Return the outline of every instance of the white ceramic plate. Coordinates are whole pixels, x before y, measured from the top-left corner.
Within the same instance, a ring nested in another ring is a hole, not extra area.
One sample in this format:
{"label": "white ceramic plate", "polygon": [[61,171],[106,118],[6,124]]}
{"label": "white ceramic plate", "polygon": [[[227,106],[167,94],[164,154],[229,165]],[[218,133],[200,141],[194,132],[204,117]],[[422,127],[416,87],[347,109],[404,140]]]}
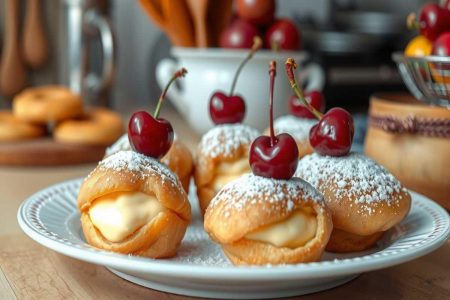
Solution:
{"label": "white ceramic plate", "polygon": [[176,294],[214,298],[266,298],[298,295],[310,293],[330,288],[344,283],[364,272],[396,265],[429,253],[443,244],[450,235],[450,223],[448,213],[435,203],[423,196],[412,192],[413,201],[412,210],[405,220],[386,234],[375,249],[368,251],[343,255],[326,253],[321,262],[294,265],[253,267],[235,267],[230,264],[217,245],[211,242],[204,231],[198,213],[195,213],[196,219],[188,230],[177,257],[170,259],[158,260],[124,255],[98,250],[86,244],[82,232],[76,202],[76,198],[81,181],[73,180],[52,186],[37,193],[23,203],[18,212],[18,220],[21,227],[31,238],[44,246],[61,253],[84,261],[105,266],[114,273],[128,280],[147,287]]}

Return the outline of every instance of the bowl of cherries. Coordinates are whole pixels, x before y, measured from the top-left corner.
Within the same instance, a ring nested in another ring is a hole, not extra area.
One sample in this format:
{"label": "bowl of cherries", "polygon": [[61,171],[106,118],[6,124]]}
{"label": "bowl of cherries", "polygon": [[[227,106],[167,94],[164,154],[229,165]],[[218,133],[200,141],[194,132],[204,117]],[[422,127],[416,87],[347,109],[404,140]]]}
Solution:
{"label": "bowl of cherries", "polygon": [[[169,80],[175,70],[183,66],[189,69],[191,75],[181,84],[176,86],[168,92],[168,97],[174,104],[177,109],[197,132],[202,134],[214,126],[207,109],[211,97],[219,95],[222,99],[240,97],[244,99],[248,107],[244,122],[256,128],[261,129],[265,128],[265,122],[260,116],[265,113],[265,108],[261,104],[261,99],[268,99],[268,90],[260,87],[267,83],[267,61],[273,60],[280,64],[284,63],[286,57],[293,57],[302,66],[298,75],[302,78],[302,82],[307,82],[306,90],[321,90],[324,84],[324,77],[322,69],[316,64],[311,63],[305,64],[309,55],[302,50],[302,41],[300,28],[292,21],[286,18],[276,19],[276,0],[235,0],[236,12],[225,29],[221,33],[217,47],[201,48],[173,47],[171,51],[172,58],[167,58],[160,61],[156,70],[156,78],[161,87]],[[275,93],[284,99],[289,99],[292,93],[288,85],[278,85]],[[276,104],[276,112],[281,115],[287,113],[287,105],[281,102]]]}
{"label": "bowl of cherries", "polygon": [[425,3],[418,14],[412,13],[407,17],[407,25],[410,29],[418,31],[419,34],[410,41],[406,47],[404,53],[397,52],[393,54],[393,58],[398,64],[399,70],[406,85],[412,94],[420,100],[437,105],[446,107],[450,107],[450,0],[446,0],[440,5],[436,3]]}

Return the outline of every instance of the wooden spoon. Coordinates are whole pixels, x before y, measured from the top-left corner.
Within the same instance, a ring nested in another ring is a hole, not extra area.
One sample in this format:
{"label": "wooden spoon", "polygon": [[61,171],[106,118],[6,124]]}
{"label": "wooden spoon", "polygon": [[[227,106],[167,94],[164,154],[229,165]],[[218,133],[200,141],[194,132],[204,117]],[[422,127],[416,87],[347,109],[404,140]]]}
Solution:
{"label": "wooden spoon", "polygon": [[150,18],[155,24],[157,26],[165,33],[173,45],[176,45],[178,42],[176,35],[172,32],[168,26],[167,22],[164,17],[160,0],[140,0],[139,2],[144,10]]}
{"label": "wooden spoon", "polygon": [[164,30],[166,26],[166,25],[162,11],[161,4],[158,0],[139,0],[140,4],[147,14],[155,23],[160,29]]}
{"label": "wooden spoon", "polygon": [[207,22],[208,34],[208,41],[211,46],[218,46],[219,42],[220,36],[230,22],[233,11],[232,10],[233,0],[222,0],[218,1],[214,0],[215,1],[210,1],[208,8]]}
{"label": "wooden spoon", "polygon": [[45,32],[41,12],[41,5],[40,0],[28,0],[26,10],[24,24],[23,51],[24,59],[27,65],[34,69],[41,67],[47,62],[49,55],[49,50],[48,39]]}
{"label": "wooden spoon", "polygon": [[189,9],[185,0],[161,0],[164,18],[167,23],[167,28],[173,33],[176,38],[175,46],[190,47],[195,47],[195,40],[194,29],[192,19],[189,12]]}
{"label": "wooden spoon", "polygon": [[19,24],[19,4],[18,0],[5,0],[5,40],[1,59],[0,78],[0,89],[6,96],[12,96],[22,90],[28,84],[28,76],[24,64],[20,55],[19,38],[18,28]]}
{"label": "wooden spoon", "polygon": [[208,40],[207,23],[207,18],[208,6],[209,0],[187,0],[187,2],[191,15],[193,18],[195,30],[195,39],[197,47],[203,48],[211,46]]}

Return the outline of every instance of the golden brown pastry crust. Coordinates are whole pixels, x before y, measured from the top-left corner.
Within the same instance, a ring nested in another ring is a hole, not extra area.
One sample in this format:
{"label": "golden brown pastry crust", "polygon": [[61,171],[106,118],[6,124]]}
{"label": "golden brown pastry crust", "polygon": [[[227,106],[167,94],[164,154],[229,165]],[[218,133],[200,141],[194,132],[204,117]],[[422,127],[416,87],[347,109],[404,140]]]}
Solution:
{"label": "golden brown pastry crust", "polygon": [[[233,184],[229,184],[219,193],[207,209],[204,221],[205,230],[213,240],[221,244],[225,253],[235,265],[248,264],[252,265],[294,263],[316,261],[321,257],[332,231],[333,225],[331,219],[331,214],[321,197],[315,190],[310,187],[306,189],[299,188],[293,193],[283,186],[277,191],[277,195],[264,192],[260,193],[236,194]],[[267,243],[246,239],[246,235],[260,228],[286,219],[293,214],[296,210],[310,208],[316,213],[317,223],[316,236],[303,246],[295,248],[279,247]],[[290,181],[296,180],[302,186],[309,185],[298,178],[294,178]],[[270,201],[282,194],[284,199],[280,201]],[[236,197],[233,201],[240,204],[232,204],[229,199]],[[246,180],[242,177],[233,182],[236,183],[240,180]]]}
{"label": "golden brown pastry crust", "polygon": [[[211,200],[217,194],[211,185],[215,177],[217,166],[221,163],[230,163],[244,158],[248,158],[248,154],[251,143],[258,135],[257,131],[241,124],[232,124],[236,126],[242,126],[244,129],[244,134],[248,135],[243,139],[248,141],[244,142],[236,143],[231,147],[227,147],[227,151],[214,151],[214,153],[205,151],[204,146],[201,142],[197,149],[194,176],[195,183],[197,187],[197,194],[201,211],[204,214]],[[213,137],[215,143],[222,144],[229,143],[228,138],[223,132],[219,132],[216,136]],[[220,131],[220,125],[212,130]]]}
{"label": "golden brown pastry crust", "polygon": [[[377,170],[384,173],[378,178],[372,180],[378,182],[380,178],[390,180],[385,185],[392,185],[397,182],[396,190],[391,186],[381,187],[392,189],[384,195],[377,196],[388,198],[382,201],[359,201],[358,199],[372,198],[379,193],[377,184],[367,184],[367,177],[364,184],[359,183],[364,175],[357,172],[366,172],[381,167],[371,160],[361,155],[351,154],[355,158],[338,158],[322,157],[317,154],[313,154],[300,161],[296,176],[303,177],[306,181],[310,180],[320,193],[322,193],[327,204],[332,213],[334,227],[327,250],[335,252],[352,252],[370,248],[381,238],[383,233],[402,221],[409,212],[411,205],[411,195],[385,169]],[[340,179],[338,183],[333,176],[327,176],[332,173],[337,173],[342,170],[333,170],[338,160],[351,159],[353,164],[361,164],[364,168],[358,171],[352,169],[352,179],[339,175]],[[314,167],[313,173],[308,172]],[[350,191],[357,190],[357,194]],[[322,165],[326,161],[326,166]]]}
{"label": "golden brown pastry crust", "polygon": [[370,248],[377,243],[376,242],[382,238],[384,232],[377,232],[373,234],[364,236],[349,233],[349,232],[341,230],[334,228],[329,241],[326,247],[326,250],[332,252],[344,253],[349,252],[362,251]]}
{"label": "golden brown pastry crust", "polygon": [[36,138],[45,135],[46,131],[45,127],[38,125],[25,122],[19,119],[13,115],[10,111],[2,110],[0,113],[0,142],[5,142],[18,141],[28,139]]}
{"label": "golden brown pastry crust", "polygon": [[177,175],[183,186],[183,187],[187,194],[189,191],[189,186],[191,177],[194,170],[194,161],[191,153],[187,146],[183,142],[176,138],[168,152],[160,161],[165,164]]}
{"label": "golden brown pastry crust", "polygon": [[[397,224],[406,217],[410,209],[411,203],[411,199],[410,195],[407,191],[393,192],[391,197],[393,201],[397,203],[395,206],[386,202],[375,202],[370,204],[370,214],[367,210],[367,203],[356,203],[355,199],[345,196],[337,199],[333,190],[337,188],[336,184],[329,182],[325,182],[317,189],[323,194],[328,206],[332,212],[333,216],[333,221],[334,227],[357,235],[365,236],[374,234],[381,231],[386,231]],[[373,191],[367,191],[368,196]]]}
{"label": "golden brown pastry crust", "polygon": [[121,116],[114,111],[103,108],[95,107],[88,109],[81,118],[63,121],[56,126],[54,130],[54,137],[58,142],[67,144],[82,145],[105,146],[110,145],[120,137],[123,132],[123,124]]}
{"label": "golden brown pastry crust", "polygon": [[[156,258],[174,256],[188,225],[191,220],[191,208],[187,196],[175,175],[166,167],[154,160],[132,151],[122,151],[102,161],[83,183],[78,196],[78,206],[82,215],[81,220],[84,233],[88,242],[96,247],[117,252],[148,256]],[[158,214],[152,221],[138,229],[130,236],[120,242],[111,242],[104,238],[91,222],[88,212],[91,205],[99,197],[116,192],[140,192],[150,195],[154,195],[166,209]],[[116,165],[119,167],[111,167],[110,161],[115,161],[117,157],[124,158]],[[133,168],[126,167],[129,156],[133,159]],[[164,175],[160,174],[163,169]],[[135,166],[139,164],[139,169]]]}
{"label": "golden brown pastry crust", "polygon": [[83,112],[83,103],[80,96],[71,92],[69,89],[63,86],[51,85],[44,86],[28,88],[23,91],[14,97],[13,106],[14,115],[25,121],[42,124],[54,121],[60,121],[80,116]]}
{"label": "golden brown pastry crust", "polygon": [[[176,137],[175,138],[171,147],[164,157],[160,160],[165,164],[177,175],[185,190],[187,194],[189,191],[190,180],[194,170],[194,160],[190,150],[181,140]],[[118,140],[111,147],[107,149],[105,154],[105,158],[120,151],[127,151],[132,150],[128,139],[128,135],[125,134]]]}

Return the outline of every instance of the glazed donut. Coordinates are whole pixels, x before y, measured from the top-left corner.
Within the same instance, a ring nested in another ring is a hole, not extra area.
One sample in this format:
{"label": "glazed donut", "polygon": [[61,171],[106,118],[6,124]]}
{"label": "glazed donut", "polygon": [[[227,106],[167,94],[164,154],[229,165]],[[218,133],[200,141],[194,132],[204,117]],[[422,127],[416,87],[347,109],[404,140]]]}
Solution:
{"label": "glazed donut", "polygon": [[[309,134],[310,130],[318,121],[315,119],[300,118],[292,115],[287,115],[277,118],[274,122],[274,130],[276,134],[287,133],[291,135],[296,141],[299,153],[299,159],[309,154],[312,154],[314,151],[309,141]],[[269,134],[269,129],[267,129],[265,134]]]}
{"label": "glazed donut", "polygon": [[211,238],[222,246],[224,252],[234,265],[296,264],[296,263],[317,261],[321,258],[333,228],[331,214],[324,201],[322,196],[304,180],[297,178],[292,178],[288,180],[280,180],[262,177],[251,174],[246,174],[226,185],[212,200],[206,211],[204,222],[204,228]]}
{"label": "glazed donut", "polygon": [[[184,189],[188,194],[190,181],[194,167],[193,157],[190,151],[184,143],[175,136],[172,146],[163,158],[161,158],[161,162],[168,166],[178,177],[182,184]],[[112,146],[107,148],[105,153],[105,157],[110,156],[120,151],[127,151],[132,150],[130,143],[129,144],[128,134],[124,134],[120,139],[115,142]]]}
{"label": "glazed donut", "polygon": [[80,118],[76,119],[63,121],[56,126],[54,130],[54,137],[56,141],[67,144],[81,145],[104,146],[110,145],[120,137],[123,132],[123,123],[121,117],[113,111],[103,108],[91,108]]}
{"label": "glazed donut", "polygon": [[0,111],[0,142],[17,141],[27,139],[35,138],[43,136],[46,132],[45,127],[39,125],[33,124],[28,123],[21,120],[16,117],[9,111],[3,110],[5,111]]}
{"label": "glazed donut", "polygon": [[55,122],[77,117],[81,115],[83,111],[83,103],[80,96],[71,92],[68,88],[61,86],[43,86],[26,89],[14,97],[13,104],[13,111],[15,116],[25,121],[36,123],[45,124],[49,122]]}
{"label": "glazed donut", "polygon": [[309,182],[314,187],[323,194],[325,200],[332,213],[334,229],[326,250],[334,252],[348,252],[364,250],[371,247],[382,237],[383,233],[403,220],[410,210],[411,202],[411,196],[398,180],[383,167],[362,154],[351,153],[346,156],[339,157],[323,156],[316,153],[305,157],[299,161],[298,167],[295,175]]}

